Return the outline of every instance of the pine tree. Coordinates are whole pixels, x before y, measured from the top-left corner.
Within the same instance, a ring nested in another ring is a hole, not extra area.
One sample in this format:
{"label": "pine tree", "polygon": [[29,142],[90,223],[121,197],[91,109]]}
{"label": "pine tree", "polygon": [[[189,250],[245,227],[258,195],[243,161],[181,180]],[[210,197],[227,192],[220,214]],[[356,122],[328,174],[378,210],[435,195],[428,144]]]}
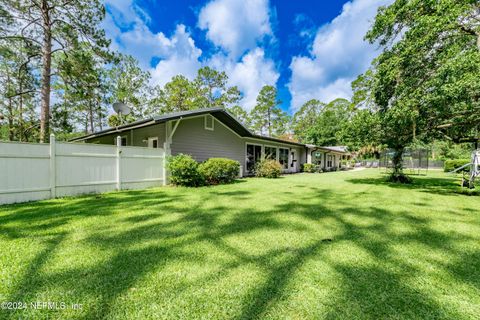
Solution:
{"label": "pine tree", "polygon": [[0,5],[0,9],[3,17],[0,21],[0,38],[9,41],[12,47],[23,45],[33,49],[27,63],[40,67],[40,95],[41,99],[40,122],[40,142],[48,140],[50,129],[50,100],[52,80],[52,58],[56,53],[70,49],[80,41],[89,44],[97,54],[103,54],[110,43],[105,39],[105,31],[98,27],[105,15],[105,9],[100,0],[41,0],[37,1],[17,0],[3,0]]}
{"label": "pine tree", "polygon": [[271,136],[278,136],[286,133],[287,132],[290,119],[288,115],[284,111],[279,108],[281,101],[277,99],[277,91],[275,87],[267,85],[262,88],[257,97],[257,105],[251,110],[250,116],[252,123],[252,129],[259,134]]}

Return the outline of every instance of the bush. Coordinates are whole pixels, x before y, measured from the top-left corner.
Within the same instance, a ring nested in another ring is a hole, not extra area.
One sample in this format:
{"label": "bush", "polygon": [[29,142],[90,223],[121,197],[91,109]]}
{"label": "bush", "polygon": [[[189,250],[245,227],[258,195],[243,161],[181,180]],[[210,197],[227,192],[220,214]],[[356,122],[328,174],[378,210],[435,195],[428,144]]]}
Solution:
{"label": "bush", "polygon": [[198,170],[203,177],[206,183],[214,185],[219,184],[231,183],[238,177],[240,168],[240,163],[234,160],[223,158],[211,158],[199,165]]}
{"label": "bush", "polygon": [[170,180],[174,185],[195,187],[200,186],[204,184],[204,180],[198,169],[199,164],[189,155],[181,154],[168,158],[167,167],[170,172]]}
{"label": "bush", "polygon": [[[444,164],[444,171],[446,172],[450,172],[462,166],[471,162],[471,160],[469,159],[457,159],[453,160],[446,160]],[[471,169],[468,167],[466,168],[464,168],[463,171],[468,171]]]}
{"label": "bush", "polygon": [[349,166],[349,161],[347,160],[341,160],[340,163],[341,167],[345,167]]}
{"label": "bush", "polygon": [[315,172],[315,166],[312,164],[310,164],[306,163],[308,164],[303,164],[303,172],[311,173]]}
{"label": "bush", "polygon": [[280,163],[274,160],[266,159],[257,163],[255,167],[255,175],[258,177],[273,178],[277,178],[281,175],[282,169],[282,167]]}

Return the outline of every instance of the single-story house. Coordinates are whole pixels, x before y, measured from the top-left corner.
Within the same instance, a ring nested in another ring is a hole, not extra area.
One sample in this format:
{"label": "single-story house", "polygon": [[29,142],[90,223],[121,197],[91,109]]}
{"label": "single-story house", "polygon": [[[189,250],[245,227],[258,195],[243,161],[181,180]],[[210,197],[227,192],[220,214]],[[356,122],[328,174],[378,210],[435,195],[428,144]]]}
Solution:
{"label": "single-story house", "polygon": [[295,173],[300,171],[302,163],[312,163],[313,158],[318,163],[323,154],[327,157],[321,163],[327,168],[338,167],[340,157],[348,154],[345,150],[335,149],[337,147],[318,147],[254,134],[225,110],[221,108],[207,108],[161,115],[79,137],[71,141],[101,144],[115,144],[117,137],[121,136],[121,144],[125,146],[135,146],[155,148],[163,148],[166,155],[188,154],[198,161],[201,162],[213,157],[223,157],[239,161],[241,165],[241,175],[251,175],[256,162],[263,158],[271,158],[277,160],[283,167],[284,173]]}

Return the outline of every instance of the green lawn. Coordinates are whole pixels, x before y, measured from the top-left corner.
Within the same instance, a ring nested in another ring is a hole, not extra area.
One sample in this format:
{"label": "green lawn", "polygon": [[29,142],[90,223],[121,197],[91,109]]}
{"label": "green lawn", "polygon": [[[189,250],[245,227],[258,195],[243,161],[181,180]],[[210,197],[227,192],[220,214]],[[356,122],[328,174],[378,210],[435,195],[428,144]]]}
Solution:
{"label": "green lawn", "polygon": [[[478,319],[480,312],[480,197],[457,194],[456,180],[440,172],[416,177],[414,185],[402,186],[385,183],[378,170],[321,174],[302,174],[287,176],[277,180],[246,179],[231,185],[193,189],[170,187],[47,201],[0,207],[0,301],[47,302],[68,303],[66,310],[0,310],[0,318],[165,319],[387,319]],[[81,310],[71,309],[71,303],[82,304]]]}

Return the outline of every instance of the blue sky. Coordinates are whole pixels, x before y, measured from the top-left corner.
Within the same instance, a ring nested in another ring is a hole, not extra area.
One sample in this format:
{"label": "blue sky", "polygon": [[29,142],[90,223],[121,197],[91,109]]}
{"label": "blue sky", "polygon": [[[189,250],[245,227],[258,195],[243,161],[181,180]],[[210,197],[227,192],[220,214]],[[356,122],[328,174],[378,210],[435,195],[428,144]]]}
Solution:
{"label": "blue sky", "polygon": [[105,28],[114,48],[137,58],[143,68],[152,73],[152,82],[163,85],[174,75],[181,74],[192,79],[199,67],[208,66],[227,72],[230,85],[237,85],[243,94],[242,106],[249,110],[254,106],[256,97],[263,84],[276,85],[284,111],[293,112],[310,99],[314,98],[327,102],[338,97],[350,98],[350,82],[367,69],[371,61],[378,53],[377,47],[362,40],[371,23],[379,6],[389,4],[392,0],[354,0],[350,1],[336,0],[323,1],[305,0],[288,1],[274,0],[190,0],[157,1],[149,0],[106,0],[107,14]]}

